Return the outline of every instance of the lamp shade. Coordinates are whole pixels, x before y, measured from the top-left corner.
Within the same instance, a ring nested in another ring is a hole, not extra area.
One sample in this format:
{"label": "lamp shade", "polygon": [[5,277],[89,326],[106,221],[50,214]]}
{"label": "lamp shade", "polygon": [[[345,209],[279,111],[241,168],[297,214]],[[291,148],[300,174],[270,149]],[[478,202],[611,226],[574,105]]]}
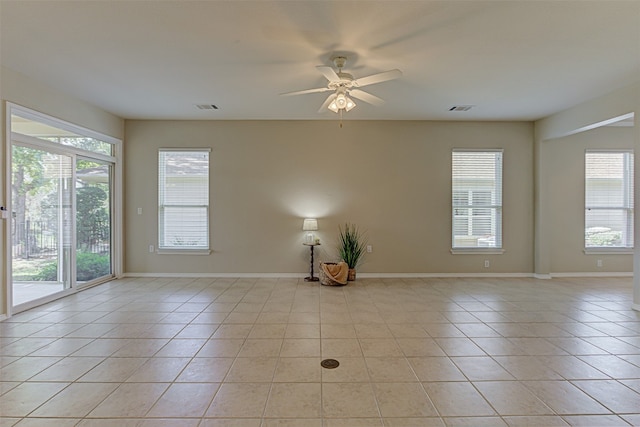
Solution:
{"label": "lamp shade", "polygon": [[311,218],[305,218],[303,224],[303,231],[314,231],[318,230],[318,228],[317,219]]}

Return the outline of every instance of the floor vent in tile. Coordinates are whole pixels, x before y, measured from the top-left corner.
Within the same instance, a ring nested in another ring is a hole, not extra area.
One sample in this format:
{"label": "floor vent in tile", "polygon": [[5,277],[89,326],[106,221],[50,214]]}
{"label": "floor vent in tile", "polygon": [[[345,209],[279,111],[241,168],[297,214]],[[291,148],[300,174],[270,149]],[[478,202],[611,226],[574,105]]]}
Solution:
{"label": "floor vent in tile", "polygon": [[333,369],[338,367],[339,366],[339,362],[337,360],[333,359],[326,359],[321,361],[321,366],[324,368],[329,369]]}

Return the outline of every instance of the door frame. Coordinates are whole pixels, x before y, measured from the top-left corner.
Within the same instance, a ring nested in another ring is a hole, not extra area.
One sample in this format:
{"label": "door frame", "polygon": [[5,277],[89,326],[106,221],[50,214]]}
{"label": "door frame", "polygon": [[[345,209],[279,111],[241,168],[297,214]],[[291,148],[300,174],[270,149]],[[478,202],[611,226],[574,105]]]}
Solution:
{"label": "door frame", "polygon": [[[15,142],[21,145],[65,155],[71,156],[73,165],[72,176],[75,177],[76,160],[78,156],[85,158],[94,158],[114,165],[111,189],[111,275],[102,277],[78,287],[75,279],[76,221],[75,180],[72,180],[72,206],[73,210],[72,221],[73,226],[72,245],[74,252],[71,258],[70,287],[54,294],[13,307],[12,255],[11,218],[3,221],[4,243],[4,259],[0,260],[6,267],[2,281],[6,284],[5,301],[6,316],[10,317],[14,314],[54,300],[107,281],[123,277],[123,213],[122,140],[65,121],[7,101],[5,107],[5,180],[6,208],[8,212],[12,212],[12,194],[11,190],[12,174],[12,148]],[[11,119],[12,113],[29,119],[83,136],[94,138],[112,144],[112,156],[83,150],[70,146],[53,143],[33,136],[12,132]]]}

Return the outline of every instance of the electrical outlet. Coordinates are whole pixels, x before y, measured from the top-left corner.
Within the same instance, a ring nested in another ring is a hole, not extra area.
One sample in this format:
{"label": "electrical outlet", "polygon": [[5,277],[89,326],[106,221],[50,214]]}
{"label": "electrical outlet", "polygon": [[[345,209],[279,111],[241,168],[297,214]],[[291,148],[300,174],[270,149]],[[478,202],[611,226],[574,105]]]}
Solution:
{"label": "electrical outlet", "polygon": [[137,208],[137,213],[138,215],[142,215],[142,208]]}
{"label": "electrical outlet", "polygon": [[154,251],[154,245],[149,245],[149,253],[153,253]]}
{"label": "electrical outlet", "polygon": [[484,262],[484,266],[485,268],[489,268],[490,266],[490,262],[489,260],[485,260]]}
{"label": "electrical outlet", "polygon": [[603,265],[603,263],[601,259],[598,259],[596,263],[597,265],[597,267],[602,267]]}
{"label": "electrical outlet", "polygon": [[366,249],[368,253],[372,253],[372,245],[368,245],[367,244]]}

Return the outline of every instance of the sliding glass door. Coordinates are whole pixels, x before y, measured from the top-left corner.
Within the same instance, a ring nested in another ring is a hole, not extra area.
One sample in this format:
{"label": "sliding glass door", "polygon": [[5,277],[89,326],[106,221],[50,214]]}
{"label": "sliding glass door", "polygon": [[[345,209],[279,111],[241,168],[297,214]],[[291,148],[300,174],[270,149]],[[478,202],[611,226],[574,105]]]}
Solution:
{"label": "sliding glass door", "polygon": [[114,152],[118,141],[14,105],[10,105],[11,148],[10,157],[11,179],[11,229],[10,236],[11,258],[11,305],[14,311],[20,311],[70,292],[77,288],[101,282],[114,276],[113,238],[114,174],[117,164]]}
{"label": "sliding glass door", "polygon": [[12,149],[12,214],[13,218],[11,231],[12,243],[12,261],[13,305],[18,305],[62,291],[70,287],[72,233],[72,157],[35,148],[13,144]]}
{"label": "sliding glass door", "polygon": [[86,158],[78,158],[76,164],[76,178],[75,182],[76,200],[76,283],[83,284],[111,274],[111,184],[112,166],[106,163]]}

